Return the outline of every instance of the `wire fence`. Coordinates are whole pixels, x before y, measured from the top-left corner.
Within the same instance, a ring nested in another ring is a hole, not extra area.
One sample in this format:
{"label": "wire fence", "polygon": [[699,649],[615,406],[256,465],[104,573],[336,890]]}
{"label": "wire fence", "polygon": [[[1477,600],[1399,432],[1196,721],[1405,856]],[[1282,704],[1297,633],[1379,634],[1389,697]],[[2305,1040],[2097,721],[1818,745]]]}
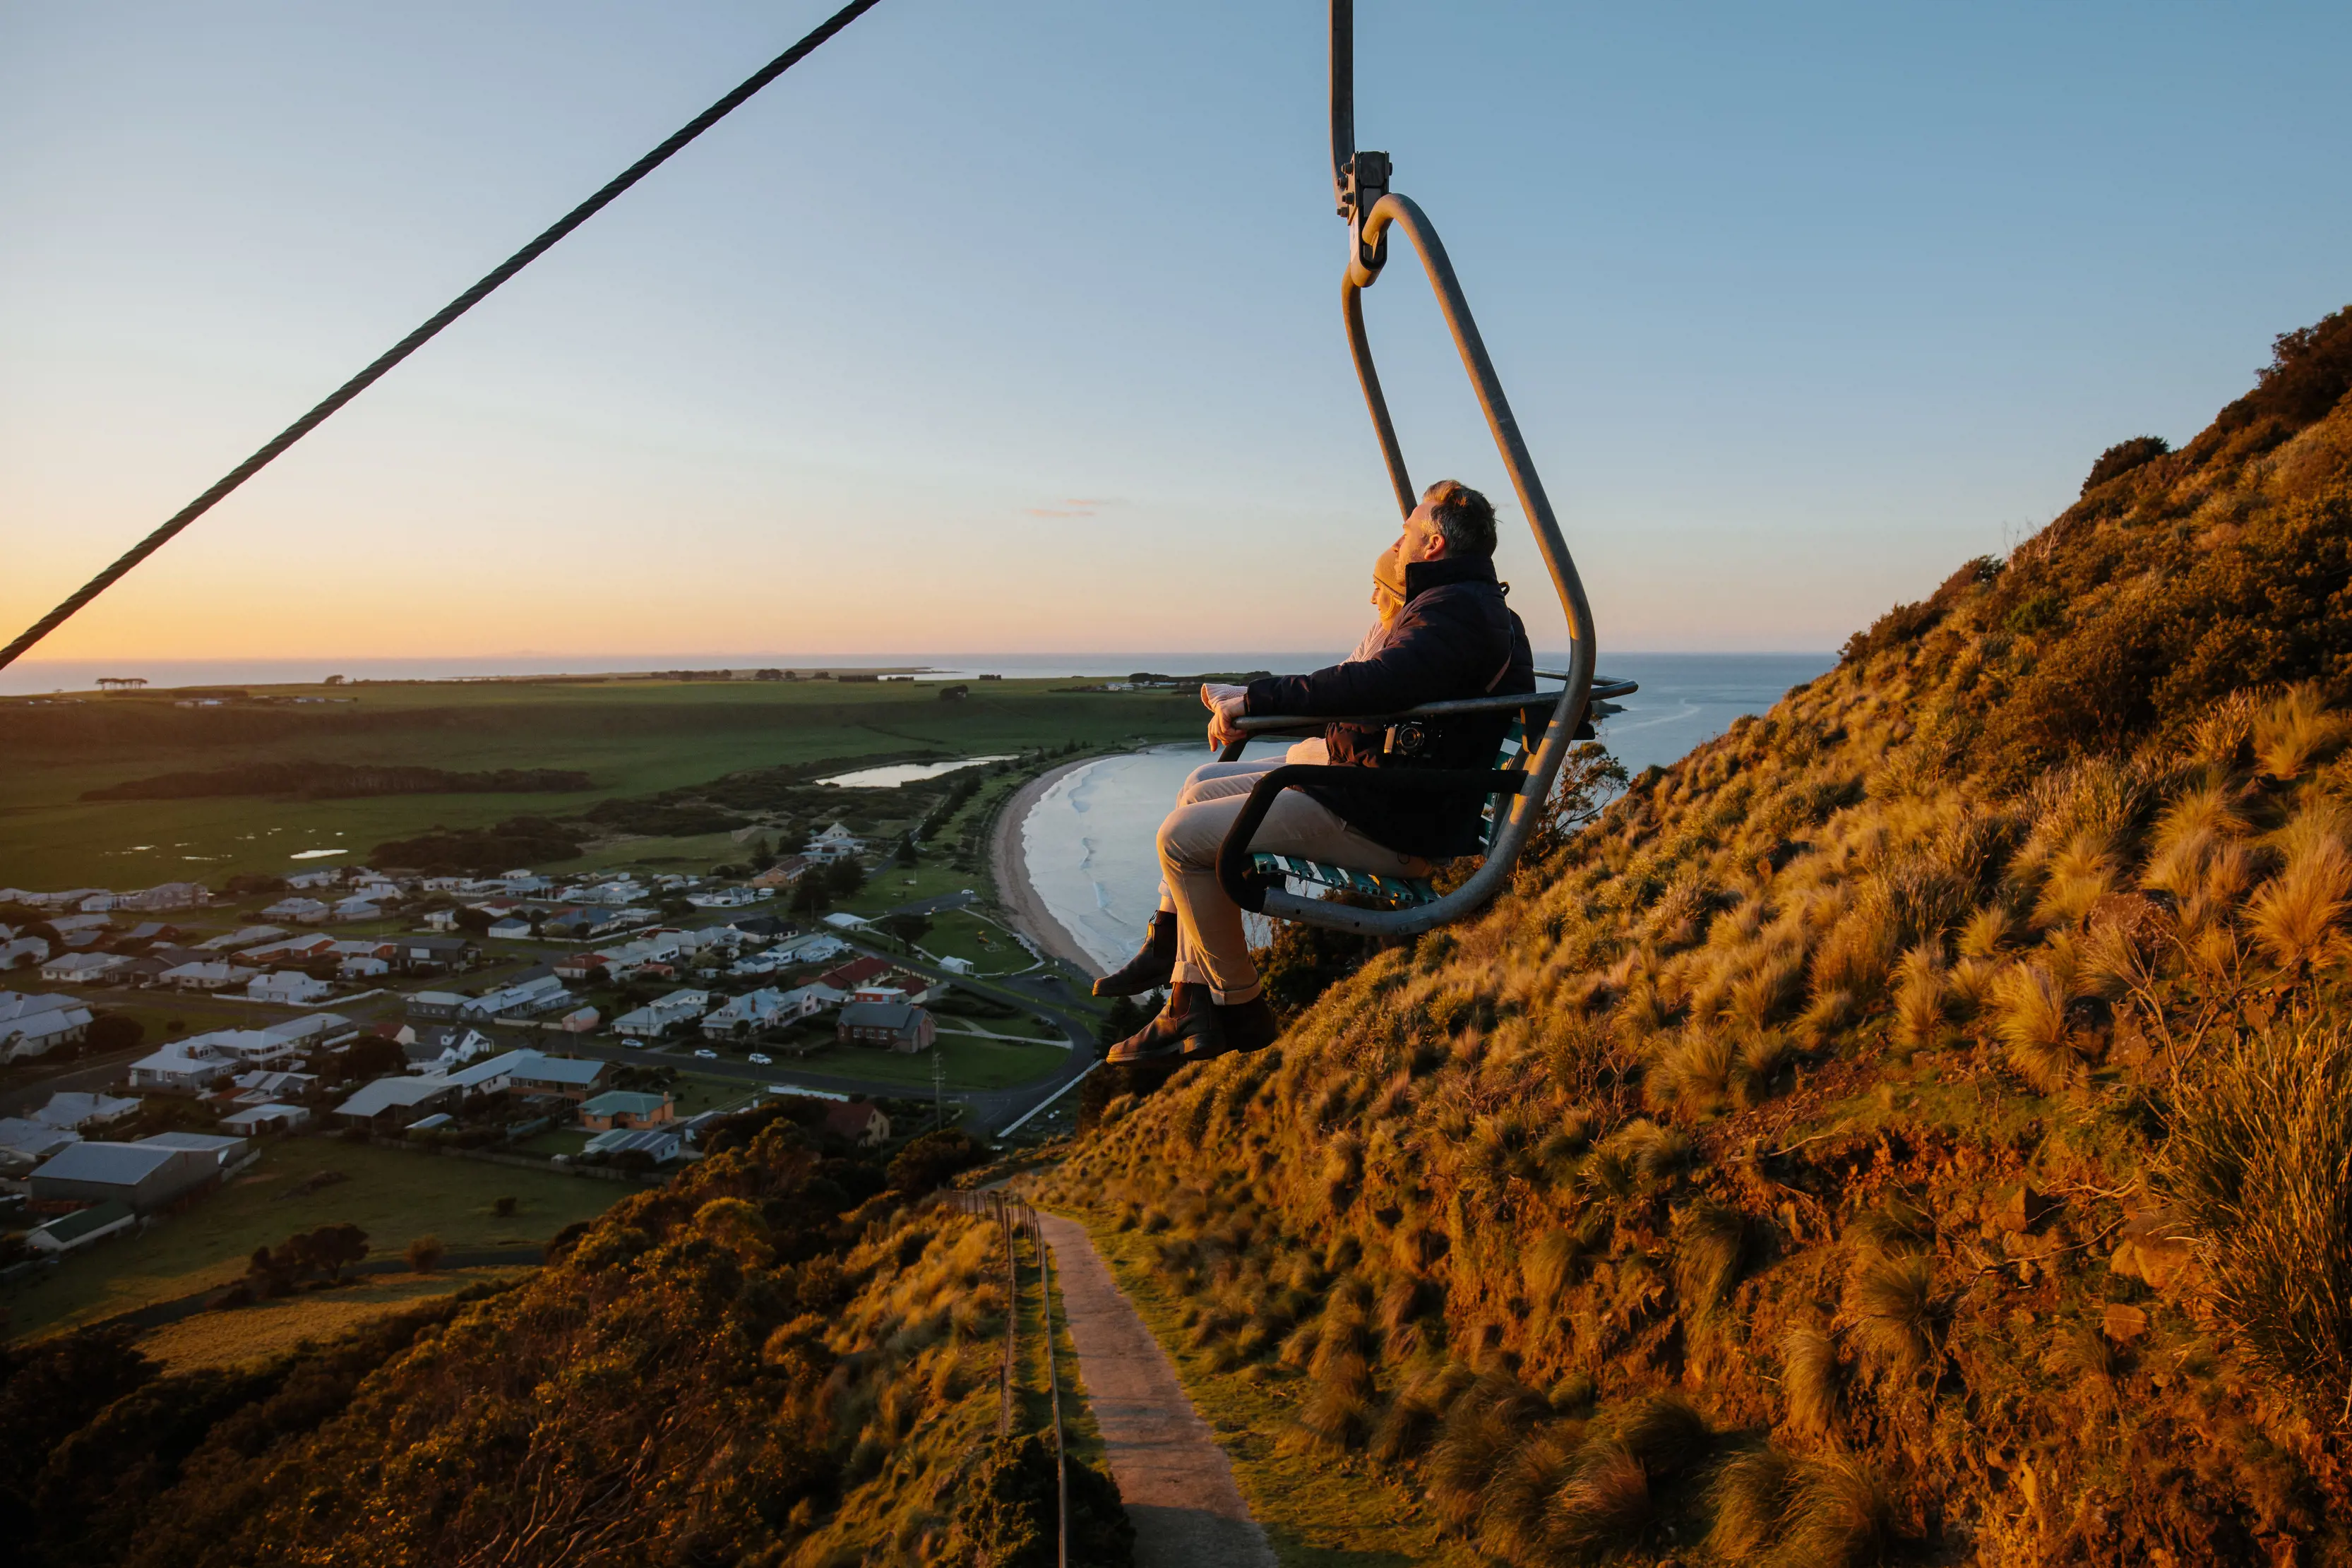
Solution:
{"label": "wire fence", "polygon": [[959,1211],[999,1225],[1003,1237],[1007,1299],[1003,1348],[1001,1360],[998,1436],[1012,1437],[1017,1426],[1016,1392],[1019,1357],[1020,1281],[1016,1239],[1025,1232],[1035,1255],[1049,1404],[1049,1425],[1055,1463],[1057,1561],[1061,1568],[1068,1566],[1069,1511],[1066,1448],[1055,1340],[1051,1252],[1033,1206],[999,1187],[978,1192],[949,1192],[941,1197]]}

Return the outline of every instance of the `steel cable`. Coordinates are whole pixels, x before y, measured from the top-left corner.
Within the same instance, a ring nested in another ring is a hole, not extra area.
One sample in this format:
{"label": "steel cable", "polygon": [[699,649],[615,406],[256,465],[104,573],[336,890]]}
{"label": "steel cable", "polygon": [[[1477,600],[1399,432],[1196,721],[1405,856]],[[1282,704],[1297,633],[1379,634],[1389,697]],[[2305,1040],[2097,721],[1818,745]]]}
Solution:
{"label": "steel cable", "polygon": [[740,105],[873,7],[880,0],[853,0],[599,190],[359,372],[0,651],[0,669],[10,664],[309,433],[550,248]]}

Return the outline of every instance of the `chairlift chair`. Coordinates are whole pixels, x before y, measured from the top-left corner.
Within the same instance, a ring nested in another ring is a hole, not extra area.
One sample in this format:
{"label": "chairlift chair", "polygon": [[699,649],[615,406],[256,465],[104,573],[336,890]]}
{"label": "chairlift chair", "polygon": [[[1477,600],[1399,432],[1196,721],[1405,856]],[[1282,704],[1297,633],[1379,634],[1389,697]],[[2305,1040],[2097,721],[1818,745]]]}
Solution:
{"label": "chairlift chair", "polygon": [[[1333,175],[1339,214],[1349,224],[1349,250],[1341,298],[1351,353],[1401,512],[1410,517],[1417,500],[1374,364],[1363,318],[1362,295],[1383,273],[1392,227],[1410,238],[1435,295],[1562,605],[1572,640],[1567,671],[1535,673],[1563,683],[1559,690],[1433,703],[1398,713],[1327,716],[1268,716],[1244,717],[1232,726],[1243,736],[1222,754],[1234,760],[1250,737],[1319,732],[1329,723],[1396,723],[1501,712],[1517,714],[1492,771],[1279,766],[1260,778],[1222,845],[1216,870],[1224,891],[1246,912],[1368,936],[1408,937],[1462,918],[1487,904],[1507,879],[1546,804],[1570,747],[1603,709],[1593,705],[1636,692],[1637,683],[1596,677],[1593,619],[1580,577],[1442,242],[1418,204],[1388,187],[1392,166],[1387,153],[1355,149],[1352,107],[1352,0],[1331,0],[1330,95]],[[1279,792],[1338,776],[1352,786],[1404,793],[1461,793],[1475,789],[1489,796],[1484,863],[1462,885],[1440,896],[1425,880],[1388,877],[1296,857],[1251,851],[1249,845]],[[1386,905],[1371,908],[1287,890],[1294,880]]]}

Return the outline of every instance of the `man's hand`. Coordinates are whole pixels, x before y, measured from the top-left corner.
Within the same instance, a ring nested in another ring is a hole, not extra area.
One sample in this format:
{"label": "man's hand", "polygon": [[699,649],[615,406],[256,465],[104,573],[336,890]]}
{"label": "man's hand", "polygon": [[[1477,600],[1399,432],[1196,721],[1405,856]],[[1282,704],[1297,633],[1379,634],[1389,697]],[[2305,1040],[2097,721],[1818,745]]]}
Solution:
{"label": "man's hand", "polygon": [[1246,713],[1247,687],[1231,685],[1203,684],[1201,689],[1201,700],[1212,715],[1207,732],[1210,748],[1220,751],[1244,737],[1232,726]]}

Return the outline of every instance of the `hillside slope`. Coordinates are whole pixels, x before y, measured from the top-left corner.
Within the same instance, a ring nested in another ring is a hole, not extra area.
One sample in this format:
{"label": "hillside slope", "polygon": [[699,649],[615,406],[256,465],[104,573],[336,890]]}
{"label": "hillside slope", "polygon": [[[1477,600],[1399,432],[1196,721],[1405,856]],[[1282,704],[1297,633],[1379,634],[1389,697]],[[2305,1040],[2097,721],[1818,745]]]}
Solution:
{"label": "hillside slope", "polygon": [[2352,310],[2283,340],[2260,384],[2179,453],[2146,438],[2104,455],[2076,504],[2003,563],[1979,560],[1852,640],[1842,666],[1631,790],[1477,919],[1376,956],[1324,995],[1272,1051],[1208,1063],[1111,1101],[1042,1196],[1156,1234],[1163,1270],[1192,1295],[1192,1338],[1294,1401],[1293,1442],[1353,1452],[1407,1474],[1447,1525],[1506,1561],[1864,1563],[1887,1557],[2002,1564],[2346,1562],[2352,1358],[2352,1031],[2345,1029],[2352,833]]}
{"label": "hillside slope", "polygon": [[[885,1191],[880,1172],[819,1147],[772,1107],[743,1117],[705,1162],[559,1239],[547,1265],[510,1289],[476,1290],[261,1365],[163,1375],[116,1336],[89,1333],[0,1350],[0,1523],[14,1557],[37,1568],[99,1563],[189,1568],[251,1564],[656,1564],[824,1568],[869,1562],[1037,1567],[1053,1560],[1052,1448],[1025,1422],[1017,1439],[996,1437],[1006,1296],[1002,1235],[992,1224]],[[1072,1463],[1073,1543],[1112,1568],[1128,1562],[1131,1534],[1109,1481]]]}

